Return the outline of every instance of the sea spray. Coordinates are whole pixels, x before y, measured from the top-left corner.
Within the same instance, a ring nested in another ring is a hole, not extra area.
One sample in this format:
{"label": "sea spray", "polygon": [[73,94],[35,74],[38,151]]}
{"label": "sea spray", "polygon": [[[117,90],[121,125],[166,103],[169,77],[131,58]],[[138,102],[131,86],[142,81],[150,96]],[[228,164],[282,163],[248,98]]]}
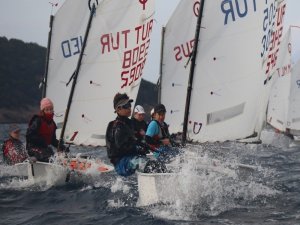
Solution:
{"label": "sea spray", "polygon": [[170,219],[174,220],[179,219],[192,220],[204,216],[215,216],[235,208],[240,208],[252,202],[276,195],[279,192],[267,186],[261,182],[261,177],[269,173],[262,170],[261,167],[241,164],[239,160],[232,154],[228,154],[232,151],[230,147],[237,148],[237,146],[245,149],[248,145],[233,143],[229,144],[228,153],[224,154],[223,150],[217,142],[217,144],[197,145],[192,145],[187,147],[181,161],[176,160],[177,166],[173,164],[173,168],[180,168],[180,171],[171,176],[167,176],[165,180],[161,180],[158,193],[166,200],[165,204],[158,204],[150,206],[149,210],[151,214],[157,217]]}

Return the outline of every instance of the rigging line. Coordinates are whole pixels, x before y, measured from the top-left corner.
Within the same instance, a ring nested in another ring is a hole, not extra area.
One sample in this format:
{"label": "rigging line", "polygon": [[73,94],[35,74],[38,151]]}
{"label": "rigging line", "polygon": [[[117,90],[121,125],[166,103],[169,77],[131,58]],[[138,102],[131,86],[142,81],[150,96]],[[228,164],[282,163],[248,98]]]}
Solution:
{"label": "rigging line", "polygon": [[189,57],[185,65],[184,66],[185,70],[186,69],[188,65],[191,60],[193,53],[193,51],[189,56]]}
{"label": "rigging line", "polygon": [[69,80],[66,84],[66,86],[68,86],[74,77],[76,72],[77,71],[74,71]]}
{"label": "rigging line", "polygon": [[294,25],[290,25],[291,28],[296,28],[300,29],[300,26]]}
{"label": "rigging line", "polygon": [[[143,22],[149,19],[155,15],[155,10],[152,14],[147,17],[143,18]],[[153,18],[154,22],[158,22],[154,19]]]}

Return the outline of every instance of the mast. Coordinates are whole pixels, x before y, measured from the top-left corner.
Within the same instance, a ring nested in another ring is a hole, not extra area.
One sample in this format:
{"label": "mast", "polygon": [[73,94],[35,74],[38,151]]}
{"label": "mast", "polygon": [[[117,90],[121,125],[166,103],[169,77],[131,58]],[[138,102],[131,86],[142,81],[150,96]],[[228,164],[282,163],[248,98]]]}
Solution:
{"label": "mast", "polygon": [[193,81],[195,66],[196,59],[197,55],[198,45],[200,33],[200,29],[202,20],[204,5],[205,0],[202,0],[201,2],[201,6],[200,6],[198,18],[196,27],[195,36],[195,43],[192,54],[190,71],[188,84],[187,91],[186,102],[184,118],[183,130],[182,139],[182,144],[185,144],[186,140],[187,132],[188,121],[189,113],[190,106],[191,96]]}
{"label": "mast", "polygon": [[160,76],[158,82],[158,89],[159,87],[158,94],[158,103],[161,103],[161,95],[162,79],[162,73],[163,61],[164,49],[165,33],[166,27],[162,27],[161,36],[162,40],[161,38],[161,43],[160,60],[160,70],[159,72]]}
{"label": "mast", "polygon": [[52,36],[52,32],[54,16],[52,14],[50,17],[50,23],[49,25],[50,29],[48,35],[47,52],[46,57],[46,61],[44,77],[41,84],[42,84],[42,89],[43,87],[42,94],[42,98],[46,97],[47,80],[48,74],[49,62],[50,52],[51,40]]}
{"label": "mast", "polygon": [[92,21],[96,9],[94,3],[93,6],[91,10],[90,15],[88,22],[87,28],[85,34],[82,48],[77,64],[76,69],[74,74],[73,79],[72,85],[69,98],[68,100],[67,107],[64,119],[62,130],[60,136],[59,142],[60,144],[63,140],[64,135],[69,115],[71,105],[74,93],[77,80],[79,72],[81,65],[81,63],[84,52],[86,46],[87,40],[89,33]]}

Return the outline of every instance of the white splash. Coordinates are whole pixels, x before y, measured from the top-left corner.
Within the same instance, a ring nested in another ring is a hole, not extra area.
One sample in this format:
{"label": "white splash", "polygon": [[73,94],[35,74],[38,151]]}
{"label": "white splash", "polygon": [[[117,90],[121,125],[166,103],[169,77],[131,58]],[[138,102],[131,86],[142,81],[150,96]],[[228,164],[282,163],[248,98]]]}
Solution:
{"label": "white splash", "polygon": [[[155,187],[157,190],[156,196],[159,201],[156,203],[164,202],[164,204],[153,205],[146,207],[153,216],[166,219],[177,220],[189,220],[201,216],[214,216],[234,208],[239,208],[242,203],[256,200],[263,196],[273,196],[280,193],[265,185],[261,181],[265,175],[270,175],[272,172],[263,169],[258,164],[249,165],[239,162],[239,156],[230,155],[225,148],[232,149],[236,149],[243,148],[243,151],[256,151],[256,146],[233,143],[226,147],[217,144],[213,145],[197,145],[187,146],[181,160],[177,160],[171,164],[171,168],[177,168],[177,172],[168,176],[159,176],[155,177]],[[153,204],[154,198],[150,198]],[[255,177],[259,173],[259,178]],[[139,203],[144,202],[139,199]]]}

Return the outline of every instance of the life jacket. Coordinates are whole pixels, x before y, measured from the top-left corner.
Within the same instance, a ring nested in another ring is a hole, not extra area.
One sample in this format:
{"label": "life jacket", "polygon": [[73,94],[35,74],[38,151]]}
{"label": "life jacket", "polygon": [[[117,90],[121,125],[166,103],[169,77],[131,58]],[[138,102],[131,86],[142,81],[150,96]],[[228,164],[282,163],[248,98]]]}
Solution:
{"label": "life jacket", "polygon": [[53,120],[49,122],[42,118],[41,121],[41,125],[39,131],[39,133],[45,141],[47,145],[50,145],[52,142],[53,136],[56,129],[55,122],[54,124]]}
{"label": "life jacket", "polygon": [[160,123],[156,120],[152,120],[156,122],[159,127],[159,132],[158,134],[153,136],[152,138],[158,143],[156,144],[150,144],[151,149],[154,150],[159,147],[160,147],[159,140],[165,139],[166,138],[170,138],[169,132],[168,130],[168,126],[164,121],[163,124]]}
{"label": "life jacket", "polygon": [[48,121],[41,115],[35,115],[30,121],[29,126],[30,126],[33,120],[36,116],[38,116],[40,120],[40,125],[38,133],[43,139],[47,145],[50,145],[52,143],[53,137],[54,134],[56,130],[56,126],[53,120],[49,121]]}

